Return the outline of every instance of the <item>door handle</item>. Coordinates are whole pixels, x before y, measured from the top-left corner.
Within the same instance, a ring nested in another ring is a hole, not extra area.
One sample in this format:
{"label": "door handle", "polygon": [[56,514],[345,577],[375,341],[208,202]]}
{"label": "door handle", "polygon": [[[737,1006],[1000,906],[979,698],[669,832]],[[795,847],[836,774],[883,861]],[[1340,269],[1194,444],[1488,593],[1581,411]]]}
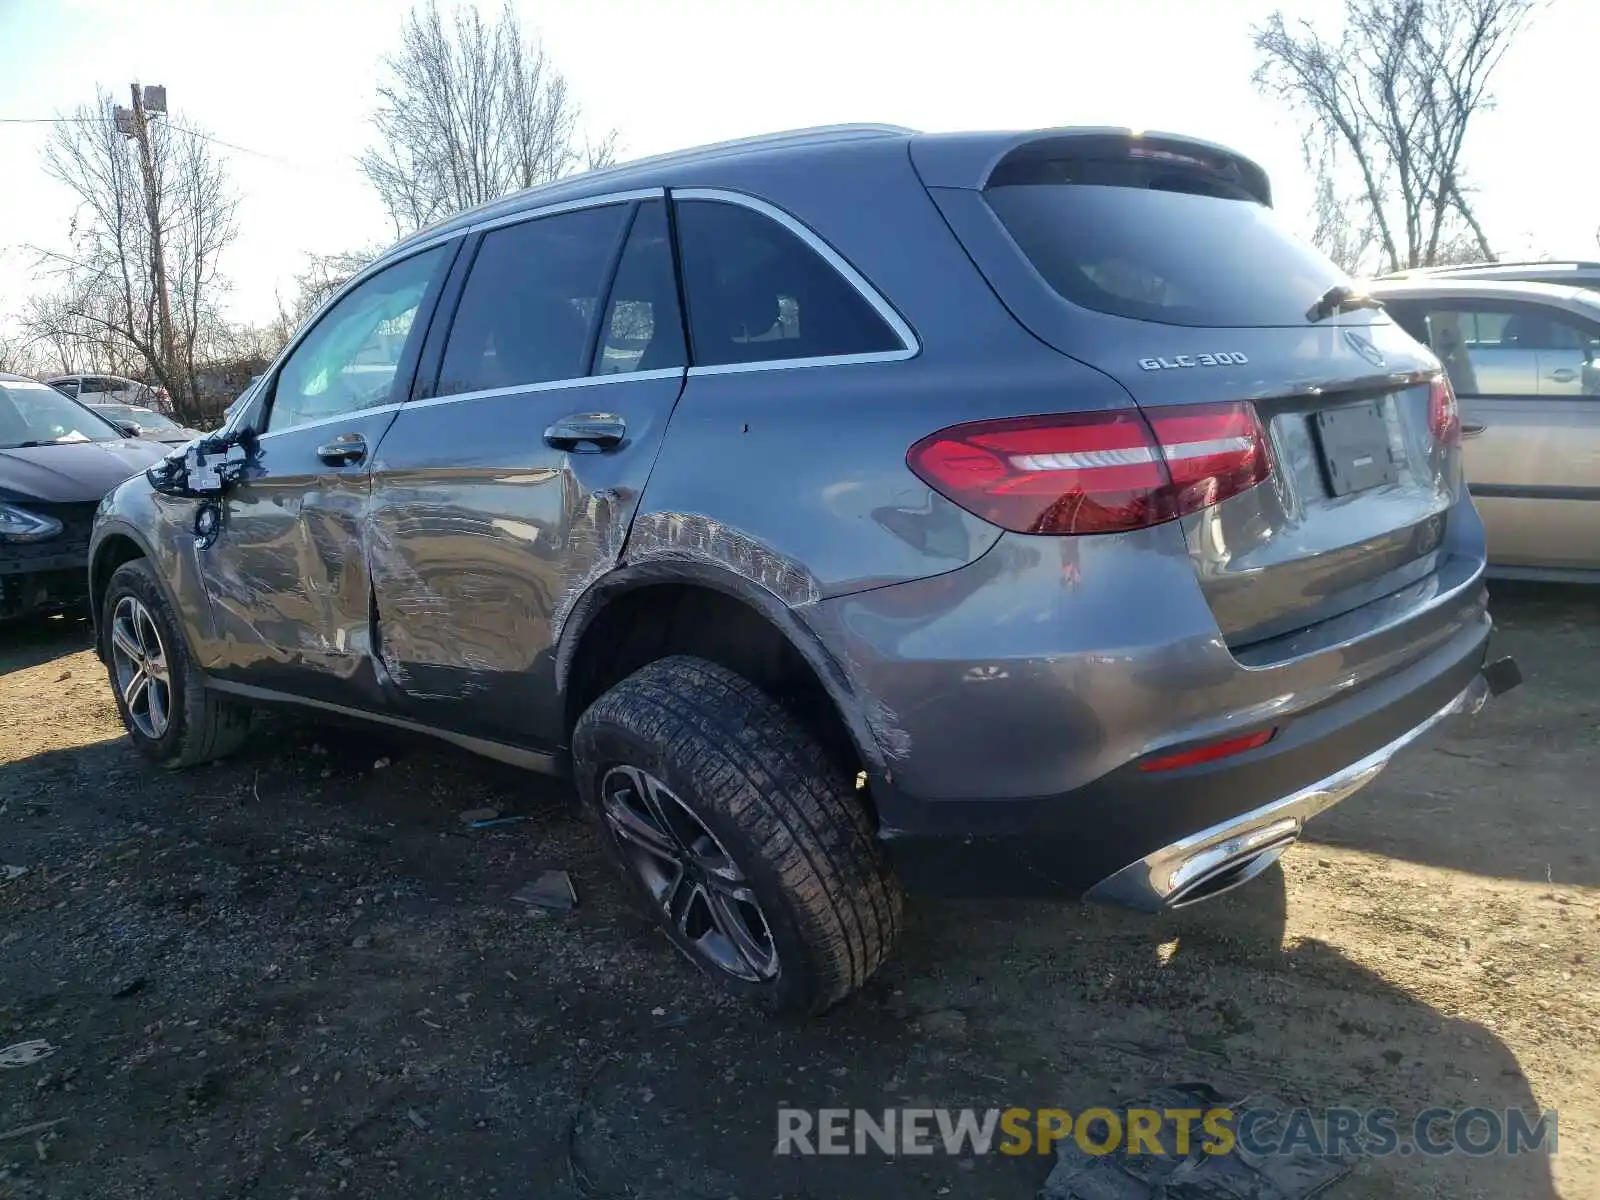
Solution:
{"label": "door handle", "polygon": [[1463,422],[1461,425],[1461,434],[1463,438],[1479,436],[1486,431],[1487,427],[1484,423]]}
{"label": "door handle", "polygon": [[1552,381],[1562,383],[1570,382],[1577,378],[1578,374],[1576,370],[1569,368],[1559,368],[1552,371],[1549,376]]}
{"label": "door handle", "polygon": [[316,451],[318,457],[325,463],[332,466],[342,466],[360,463],[367,457],[367,446],[363,436],[358,433],[345,433],[318,447]]}
{"label": "door handle", "polygon": [[544,440],[555,449],[584,452],[586,446],[600,451],[612,449],[621,444],[626,434],[625,421],[619,416],[607,413],[570,414],[551,425],[544,433]]}

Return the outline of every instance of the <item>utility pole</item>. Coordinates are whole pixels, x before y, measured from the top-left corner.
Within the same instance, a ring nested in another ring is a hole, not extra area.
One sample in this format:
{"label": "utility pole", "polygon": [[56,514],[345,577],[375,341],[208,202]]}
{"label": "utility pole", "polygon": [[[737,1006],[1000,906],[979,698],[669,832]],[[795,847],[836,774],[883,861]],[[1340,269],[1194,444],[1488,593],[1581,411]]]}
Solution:
{"label": "utility pole", "polygon": [[[163,372],[168,375],[168,394],[176,401],[175,389],[172,385],[177,383],[173,332],[164,256],[160,207],[149,135],[149,114],[146,108],[144,91],[137,82],[131,85],[132,112],[131,135],[137,144],[142,175],[151,245],[153,282],[157,300],[159,331]],[[149,90],[159,93],[158,111],[165,111],[165,88]]]}

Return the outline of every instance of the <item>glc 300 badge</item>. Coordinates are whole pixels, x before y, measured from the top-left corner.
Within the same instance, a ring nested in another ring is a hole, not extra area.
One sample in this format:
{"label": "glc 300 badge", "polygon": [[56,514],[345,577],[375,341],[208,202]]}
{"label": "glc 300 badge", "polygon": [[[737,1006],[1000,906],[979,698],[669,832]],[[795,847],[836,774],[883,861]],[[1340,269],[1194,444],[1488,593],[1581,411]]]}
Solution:
{"label": "glc 300 badge", "polygon": [[1249,360],[1245,354],[1238,352],[1223,352],[1194,355],[1177,355],[1170,358],[1165,357],[1143,358],[1139,360],[1140,367],[1147,371],[1170,369],[1235,365],[1246,365]]}

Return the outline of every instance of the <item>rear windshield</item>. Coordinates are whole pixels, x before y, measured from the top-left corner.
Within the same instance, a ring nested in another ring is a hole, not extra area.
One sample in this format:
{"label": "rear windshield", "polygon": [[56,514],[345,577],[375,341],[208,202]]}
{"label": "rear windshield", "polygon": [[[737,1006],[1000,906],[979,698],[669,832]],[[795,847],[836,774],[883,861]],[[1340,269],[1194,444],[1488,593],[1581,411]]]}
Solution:
{"label": "rear windshield", "polygon": [[[985,197],[1016,243],[1046,281],[1063,298],[1082,307],[1116,315],[1183,326],[1218,327],[1306,325],[1308,311],[1331,286],[1350,283],[1346,275],[1314,247],[1287,232],[1271,209],[1251,198],[1218,195],[1208,180],[1195,183],[1212,195],[1177,189],[1171,174],[1144,179],[1118,171],[1134,185],[1093,182],[1008,184],[986,188]],[[1329,323],[1371,323],[1375,311],[1364,308],[1332,319]]]}

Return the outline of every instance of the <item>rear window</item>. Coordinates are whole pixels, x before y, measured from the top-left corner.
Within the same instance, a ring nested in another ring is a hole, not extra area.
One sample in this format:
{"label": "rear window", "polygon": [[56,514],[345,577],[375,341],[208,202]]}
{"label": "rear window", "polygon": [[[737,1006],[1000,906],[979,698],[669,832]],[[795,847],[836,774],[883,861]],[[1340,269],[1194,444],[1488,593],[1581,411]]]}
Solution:
{"label": "rear window", "polygon": [[[1232,194],[1216,181],[1135,163],[1065,163],[1044,182],[1006,183],[985,189],[986,199],[1011,236],[1049,286],[1071,303],[1103,313],[1182,326],[1219,327],[1306,325],[1307,312],[1329,287],[1350,282],[1347,276],[1315,248],[1288,232],[1271,209],[1242,193]],[[1368,308],[1330,319],[1330,323],[1369,323],[1375,314]]]}

